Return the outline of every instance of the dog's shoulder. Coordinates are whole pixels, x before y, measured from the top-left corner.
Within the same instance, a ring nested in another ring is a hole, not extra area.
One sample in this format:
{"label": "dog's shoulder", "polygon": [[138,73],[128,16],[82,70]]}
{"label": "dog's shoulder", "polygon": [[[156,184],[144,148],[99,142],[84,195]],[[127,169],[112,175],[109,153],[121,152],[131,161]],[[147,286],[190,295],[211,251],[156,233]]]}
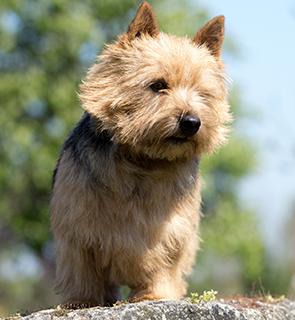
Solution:
{"label": "dog's shoulder", "polygon": [[113,144],[110,134],[106,131],[101,129],[99,120],[94,119],[89,113],[85,112],[81,119],[77,124],[68,137],[65,141],[61,150],[60,155],[53,173],[53,185],[54,185],[56,176],[61,158],[65,152],[68,152],[73,160],[76,164],[86,168],[91,166],[90,159],[95,157],[99,157],[103,153],[108,153],[110,149]]}
{"label": "dog's shoulder", "polygon": [[86,112],[78,123],[65,142],[62,150],[69,150],[73,152],[76,156],[80,154],[81,151],[85,151],[85,148],[89,149],[98,150],[104,151],[112,145],[111,137],[107,131],[100,129],[100,124],[99,120],[94,119],[90,114]]}

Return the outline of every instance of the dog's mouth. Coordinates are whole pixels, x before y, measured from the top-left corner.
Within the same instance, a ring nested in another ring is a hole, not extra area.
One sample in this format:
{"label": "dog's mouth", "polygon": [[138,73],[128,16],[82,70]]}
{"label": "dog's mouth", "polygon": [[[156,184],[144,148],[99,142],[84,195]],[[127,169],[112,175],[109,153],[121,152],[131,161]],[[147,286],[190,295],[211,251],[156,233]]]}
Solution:
{"label": "dog's mouth", "polygon": [[187,137],[173,136],[166,138],[166,140],[168,143],[175,144],[182,144],[190,141]]}

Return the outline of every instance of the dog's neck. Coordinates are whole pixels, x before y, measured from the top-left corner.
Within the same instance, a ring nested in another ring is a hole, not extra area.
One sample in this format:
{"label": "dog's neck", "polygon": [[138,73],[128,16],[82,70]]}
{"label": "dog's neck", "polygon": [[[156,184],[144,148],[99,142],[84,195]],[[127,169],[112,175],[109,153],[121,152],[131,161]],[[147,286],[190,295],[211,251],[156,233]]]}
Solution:
{"label": "dog's neck", "polygon": [[125,146],[121,146],[119,147],[120,151],[119,150],[120,157],[122,157],[131,164],[146,170],[162,170],[165,168],[170,168],[171,166],[175,166],[175,162],[164,159],[152,158],[147,155],[143,153],[135,153]]}
{"label": "dog's neck", "polygon": [[176,172],[179,170],[179,167],[185,167],[190,166],[194,163],[198,168],[199,159],[193,159],[190,160],[186,159],[180,159],[170,160],[163,158],[152,158],[147,155],[143,153],[136,153],[127,146],[119,146],[117,154],[118,160],[123,161],[136,169],[140,170],[141,172],[145,171],[147,173],[154,173],[159,172],[163,173]]}

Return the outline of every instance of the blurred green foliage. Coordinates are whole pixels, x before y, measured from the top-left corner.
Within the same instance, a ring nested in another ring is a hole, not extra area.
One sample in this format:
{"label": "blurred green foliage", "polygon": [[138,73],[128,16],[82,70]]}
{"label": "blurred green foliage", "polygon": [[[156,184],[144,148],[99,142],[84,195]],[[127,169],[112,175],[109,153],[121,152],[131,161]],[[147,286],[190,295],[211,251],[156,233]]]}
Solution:
{"label": "blurred green foliage", "polygon": [[[103,0],[99,1],[83,0],[39,0],[1,0],[0,5],[0,97],[2,109],[0,117],[0,186],[1,190],[0,213],[0,239],[15,246],[26,245],[38,258],[47,273],[45,261],[52,260],[48,208],[51,185],[51,176],[60,147],[69,131],[80,117],[82,113],[76,93],[79,83],[105,42],[111,41],[116,35],[127,29],[128,22],[132,19],[138,1],[126,0]],[[212,157],[204,159],[202,166],[204,184],[204,216],[202,230],[203,245],[199,263],[200,273],[204,270],[210,270],[211,263],[218,260],[211,259],[208,266],[208,257],[226,257],[226,259],[237,259],[241,270],[238,281],[242,291],[246,291],[251,287],[251,283],[261,276],[264,268],[264,252],[263,245],[257,230],[257,224],[253,214],[238,205],[237,190],[239,182],[254,166],[253,150],[245,140],[234,133],[229,145]],[[163,31],[176,34],[192,36],[197,29],[207,18],[207,11],[188,0],[183,1],[171,0],[153,0],[153,4]],[[13,285],[4,279],[0,284],[6,290],[1,290],[2,307],[11,310],[25,309],[40,304],[48,305],[53,304],[51,278],[43,275],[42,281],[28,280],[25,285],[22,279]],[[198,268],[191,278],[191,288],[216,286],[210,274],[202,278],[194,277],[198,272]],[[238,95],[234,90],[231,100],[234,113],[238,117],[241,107]],[[4,258],[0,247],[0,264]],[[224,287],[217,288],[219,292],[226,291]],[[49,292],[46,299],[45,288]],[[13,295],[15,303],[10,303]]]}

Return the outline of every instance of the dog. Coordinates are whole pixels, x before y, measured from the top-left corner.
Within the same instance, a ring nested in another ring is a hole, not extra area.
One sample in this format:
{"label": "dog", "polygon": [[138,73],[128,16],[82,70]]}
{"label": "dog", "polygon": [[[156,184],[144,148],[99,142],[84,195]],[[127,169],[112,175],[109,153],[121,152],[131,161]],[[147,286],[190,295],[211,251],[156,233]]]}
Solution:
{"label": "dog", "polygon": [[199,244],[198,231],[201,199],[200,192],[199,162],[202,154],[211,153],[226,142],[232,117],[229,109],[227,85],[221,53],[224,36],[224,16],[214,18],[198,31],[193,39],[160,33],[152,7],[145,0],[140,6],[127,31],[106,47],[81,84],[79,96],[85,113],[64,144],[55,170],[51,203],[51,223],[57,250],[56,284],[58,292],[63,296],[63,302],[72,305],[111,305],[120,299],[120,285],[127,285],[130,289],[130,301],[169,299],[179,299],[185,295],[187,288],[185,277],[191,270]]}

